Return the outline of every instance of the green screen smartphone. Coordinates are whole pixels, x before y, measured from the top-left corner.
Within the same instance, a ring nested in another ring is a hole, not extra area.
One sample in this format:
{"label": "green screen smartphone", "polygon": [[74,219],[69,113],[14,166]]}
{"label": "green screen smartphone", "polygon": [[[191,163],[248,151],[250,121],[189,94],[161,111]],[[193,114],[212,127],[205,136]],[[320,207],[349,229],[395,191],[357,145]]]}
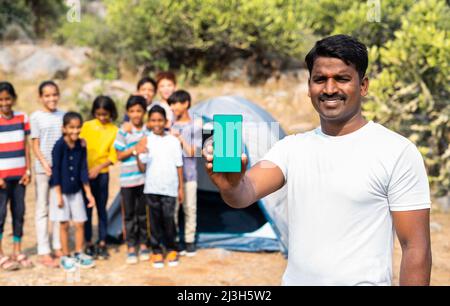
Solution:
{"label": "green screen smartphone", "polygon": [[242,138],[242,123],[243,119],[242,115],[213,115],[213,147],[214,151],[213,156],[213,172],[241,172]]}

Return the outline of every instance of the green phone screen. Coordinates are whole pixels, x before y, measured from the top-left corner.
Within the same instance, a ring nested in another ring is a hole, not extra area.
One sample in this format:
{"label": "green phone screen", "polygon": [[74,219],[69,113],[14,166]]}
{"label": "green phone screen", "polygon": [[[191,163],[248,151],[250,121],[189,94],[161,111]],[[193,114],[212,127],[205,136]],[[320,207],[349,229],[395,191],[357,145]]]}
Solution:
{"label": "green phone screen", "polygon": [[214,150],[213,159],[213,172],[241,172],[242,138],[242,123],[243,119],[242,115],[214,115],[213,120],[214,127],[213,130],[213,146]]}

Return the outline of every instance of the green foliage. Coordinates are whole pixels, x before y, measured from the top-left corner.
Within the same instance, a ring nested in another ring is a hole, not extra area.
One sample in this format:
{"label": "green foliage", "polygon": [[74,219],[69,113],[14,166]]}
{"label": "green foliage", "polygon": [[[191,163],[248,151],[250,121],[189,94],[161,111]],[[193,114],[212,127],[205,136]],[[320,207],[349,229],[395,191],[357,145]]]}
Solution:
{"label": "green foliage", "polygon": [[116,46],[116,36],[100,17],[87,14],[83,14],[80,22],[61,22],[61,27],[54,33],[53,38],[59,43],[63,43],[70,46],[84,46],[91,47],[93,51],[93,61],[92,74],[97,78],[105,80],[113,80],[120,77],[120,73],[118,64],[120,59],[120,55]]}
{"label": "green foliage", "polygon": [[352,6],[355,1],[324,0],[318,0],[314,1],[308,0],[298,0],[298,4],[297,8],[302,21],[306,26],[314,31],[314,33],[322,37],[330,35],[334,30],[341,15],[346,13]]}
{"label": "green foliage", "polygon": [[381,48],[373,48],[371,53],[382,63],[382,70],[371,84],[369,91],[371,95],[365,106],[366,115],[406,136],[418,146],[425,159],[431,183],[437,195],[444,195],[448,193],[450,186],[450,129],[449,125],[450,107],[449,83],[450,79],[450,42],[448,36],[450,28],[450,9],[444,0],[422,0],[415,3],[401,19],[401,26],[394,34],[394,39],[390,40]]}
{"label": "green foliage", "polygon": [[232,60],[239,57],[254,57],[261,61],[269,60],[274,53],[279,57],[301,57],[311,45],[311,32],[304,27],[297,12],[297,0],[274,0],[268,1],[250,0],[233,0],[229,1],[211,0],[189,0],[183,1],[161,0],[143,0],[138,2],[105,0],[108,10],[107,24],[116,36],[116,41],[122,58],[132,67],[144,66],[150,69],[159,69],[166,67],[178,69],[183,66],[190,68],[202,66],[207,74],[221,69]]}
{"label": "green foliage", "polygon": [[346,34],[356,37],[369,46],[381,46],[389,40],[394,38],[394,32],[400,28],[401,24],[401,18],[417,0],[387,0],[369,1],[355,1],[348,10],[337,16],[335,26],[331,33],[334,34]]}
{"label": "green foliage", "polygon": [[0,0],[0,38],[2,38],[6,30],[9,25],[14,25],[18,26],[29,34],[33,34],[32,33],[29,20],[31,17],[31,13],[30,9],[26,6],[24,1],[18,1]]}
{"label": "green foliage", "polygon": [[4,31],[10,25],[18,26],[32,38],[37,37],[44,37],[55,29],[59,24],[60,16],[64,14],[66,8],[64,4],[64,0],[17,0],[13,1],[5,0],[0,0],[0,37],[3,37]]}

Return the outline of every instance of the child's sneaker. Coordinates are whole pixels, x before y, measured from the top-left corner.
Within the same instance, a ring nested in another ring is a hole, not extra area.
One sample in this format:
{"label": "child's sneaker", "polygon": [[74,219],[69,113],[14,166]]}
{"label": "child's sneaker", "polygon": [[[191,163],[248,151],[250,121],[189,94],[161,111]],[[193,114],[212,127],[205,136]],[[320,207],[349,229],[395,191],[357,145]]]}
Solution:
{"label": "child's sneaker", "polygon": [[187,243],[186,246],[186,256],[191,257],[195,256],[196,254],[196,247],[195,243]]}
{"label": "child's sneaker", "polygon": [[87,255],[83,253],[76,253],[75,256],[76,265],[81,268],[84,269],[89,269],[95,267],[95,263],[92,257]]}
{"label": "child's sneaker", "polygon": [[97,248],[97,258],[100,260],[107,260],[109,258],[109,254],[106,245],[98,245]]}
{"label": "child's sneaker", "polygon": [[149,249],[143,249],[145,250],[141,250],[139,256],[139,260],[142,261],[149,261],[150,259],[150,255],[151,253]]}
{"label": "child's sneaker", "polygon": [[138,263],[138,258],[136,253],[129,253],[127,256],[126,263],[130,265],[133,265]]}
{"label": "child's sneaker", "polygon": [[88,246],[85,249],[85,254],[92,257],[94,260],[97,256],[97,252],[96,247],[92,244]]}
{"label": "child's sneaker", "polygon": [[186,249],[184,245],[180,244],[179,244],[177,248],[177,249],[179,256],[185,256],[186,254]]}
{"label": "child's sneaker", "polygon": [[167,256],[167,260],[169,268],[170,267],[174,267],[178,265],[179,261],[179,257],[177,252],[175,251],[170,251]]}
{"label": "child's sneaker", "polygon": [[152,254],[151,257],[152,266],[155,268],[163,268],[164,266],[164,258],[162,254]]}
{"label": "child's sneaker", "polygon": [[60,265],[63,270],[67,272],[75,272],[77,267],[76,265],[76,261],[74,258],[67,256],[62,256],[60,259]]}

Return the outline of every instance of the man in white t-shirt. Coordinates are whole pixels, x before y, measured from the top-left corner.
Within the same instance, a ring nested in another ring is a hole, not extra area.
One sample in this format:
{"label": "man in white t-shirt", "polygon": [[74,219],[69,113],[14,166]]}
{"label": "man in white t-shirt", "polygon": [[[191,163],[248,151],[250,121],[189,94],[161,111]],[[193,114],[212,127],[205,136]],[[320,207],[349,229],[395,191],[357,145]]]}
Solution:
{"label": "man in white t-shirt", "polygon": [[422,157],[415,146],[407,139],[378,124],[366,121],[361,114],[361,101],[368,91],[368,79],[365,75],[368,64],[367,48],[351,36],[337,35],[318,41],[305,59],[310,73],[309,86],[309,95],[315,108],[320,116],[321,126],[313,131],[289,136],[278,142],[261,161],[246,172],[247,156],[242,156],[243,171],[239,173],[212,173],[213,150],[211,145],[206,146],[204,153],[207,160],[206,167],[212,180],[218,187],[225,202],[236,208],[244,208],[287,185],[288,197],[289,253],[287,267],[283,277],[283,285],[391,285],[394,229],[402,246],[402,260],[400,270],[400,285],[428,285],[430,280],[431,258],[429,223],[430,200],[428,180]]}

